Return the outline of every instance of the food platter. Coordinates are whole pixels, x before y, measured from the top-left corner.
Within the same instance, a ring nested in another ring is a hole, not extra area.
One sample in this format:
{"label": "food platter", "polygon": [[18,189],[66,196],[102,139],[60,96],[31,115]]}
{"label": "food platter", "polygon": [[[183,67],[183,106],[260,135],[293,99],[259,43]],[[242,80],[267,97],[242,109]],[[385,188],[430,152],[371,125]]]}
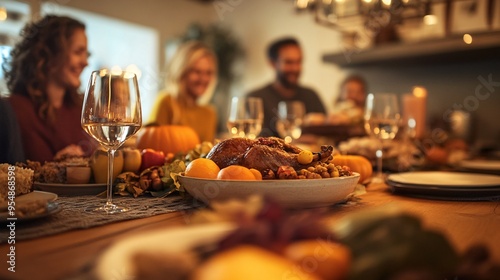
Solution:
{"label": "food platter", "polygon": [[178,178],[181,185],[187,192],[197,199],[207,203],[218,200],[225,200],[234,198],[243,199],[252,194],[259,194],[271,197],[286,208],[309,208],[329,206],[341,202],[345,201],[348,195],[353,192],[360,177],[360,173],[353,173],[353,175],[344,177],[316,179],[271,180],[254,181],[232,180],[224,180],[204,179],[182,176],[181,174]]}
{"label": "food platter", "polygon": [[[95,272],[99,279],[136,279],[136,274],[134,270],[134,257],[138,253],[144,252],[151,253],[169,253],[177,255],[187,251],[197,246],[212,244],[218,241],[236,228],[236,225],[228,223],[214,223],[212,224],[207,224],[175,229],[164,229],[153,231],[149,233],[131,237],[124,239],[107,249],[101,256],[98,261]],[[164,242],[169,240],[174,242]]]}
{"label": "food platter", "polygon": [[106,184],[68,184],[48,183],[44,183],[34,182],[34,188],[38,190],[55,193],[61,195],[66,195],[70,196],[75,195],[96,195],[106,190]]}

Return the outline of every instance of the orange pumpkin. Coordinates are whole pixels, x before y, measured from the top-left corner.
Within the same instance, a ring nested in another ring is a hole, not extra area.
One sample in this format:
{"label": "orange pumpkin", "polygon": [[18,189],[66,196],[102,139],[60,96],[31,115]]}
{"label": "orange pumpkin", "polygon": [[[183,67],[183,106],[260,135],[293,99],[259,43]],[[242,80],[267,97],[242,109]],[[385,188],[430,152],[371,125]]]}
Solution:
{"label": "orange pumpkin", "polygon": [[161,125],[159,126],[147,126],[142,128],[137,134],[137,140],[136,144],[138,149],[143,149],[150,148],[159,151],[163,151],[167,155],[170,153],[175,154],[180,152],[184,153],[196,147],[200,142],[198,135],[191,127],[176,125]]}
{"label": "orange pumpkin", "polygon": [[365,180],[371,177],[373,172],[373,168],[371,162],[366,158],[362,156],[356,155],[335,155],[333,161],[335,165],[347,166],[350,167],[351,171],[356,172],[360,174],[360,178],[358,182],[361,183],[365,182]]}

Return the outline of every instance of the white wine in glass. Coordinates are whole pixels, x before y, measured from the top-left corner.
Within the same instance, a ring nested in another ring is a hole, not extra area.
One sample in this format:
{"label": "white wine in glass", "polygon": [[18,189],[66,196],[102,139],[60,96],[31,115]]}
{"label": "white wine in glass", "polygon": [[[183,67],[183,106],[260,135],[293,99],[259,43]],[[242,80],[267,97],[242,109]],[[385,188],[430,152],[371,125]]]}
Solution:
{"label": "white wine in glass", "polygon": [[255,139],[260,133],[262,129],[263,117],[263,104],[261,98],[250,97],[246,98],[242,97],[232,97],[227,127],[232,137],[245,137],[251,139]]}
{"label": "white wine in glass", "polygon": [[302,127],[303,119],[305,115],[305,106],[302,102],[298,101],[282,101],[278,103],[278,119],[276,123],[276,129],[280,136],[280,137],[284,139],[286,143],[290,143],[294,140],[300,138],[302,131]]}
{"label": "white wine in glass", "polygon": [[382,168],[383,154],[383,140],[393,140],[398,131],[400,120],[400,116],[399,105],[397,95],[389,93],[374,94],[370,93],[367,97],[366,102],[365,114],[364,118],[365,122],[365,129],[368,134],[380,139],[380,146],[376,153],[377,161],[377,173],[374,179],[381,181],[384,181]]}
{"label": "white wine in glass", "polygon": [[105,205],[91,210],[110,214],[126,212],[128,208],[115,205],[112,201],[113,185],[113,171],[114,153],[125,141],[139,130],[142,124],[140,94],[137,79],[134,73],[123,71],[116,72],[105,69],[92,72],[85,95],[82,111],[81,122],[83,129],[90,135],[97,140],[100,144],[108,153],[108,162],[107,199]]}

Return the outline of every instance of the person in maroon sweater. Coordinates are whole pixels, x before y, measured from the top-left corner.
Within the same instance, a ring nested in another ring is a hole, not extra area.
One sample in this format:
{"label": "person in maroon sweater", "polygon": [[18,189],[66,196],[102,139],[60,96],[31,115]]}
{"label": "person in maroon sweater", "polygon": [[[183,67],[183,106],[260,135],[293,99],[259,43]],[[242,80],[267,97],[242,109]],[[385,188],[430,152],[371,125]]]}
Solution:
{"label": "person in maroon sweater", "polygon": [[63,16],[48,15],[36,22],[28,24],[21,32],[22,38],[12,51],[8,63],[3,65],[8,88],[10,92],[8,99],[19,124],[25,158],[29,160],[40,161],[49,161],[66,154],[82,156],[87,156],[91,154],[97,145],[82,129],[80,122],[81,109],[83,100],[82,95],[78,91],[80,84],[80,75],[88,63],[87,39],[85,33],[85,25],[77,20]]}

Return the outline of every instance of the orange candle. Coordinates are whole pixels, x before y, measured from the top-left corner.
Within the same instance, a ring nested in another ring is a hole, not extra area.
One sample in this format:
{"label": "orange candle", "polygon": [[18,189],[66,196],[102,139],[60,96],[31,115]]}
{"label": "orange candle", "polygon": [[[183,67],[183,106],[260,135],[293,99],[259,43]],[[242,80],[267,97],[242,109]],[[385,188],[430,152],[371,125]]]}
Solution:
{"label": "orange candle", "polygon": [[413,129],[413,133],[414,137],[420,139],[425,136],[426,126],[426,114],[427,92],[425,88],[419,86],[415,86],[412,94],[404,94],[402,99],[403,103],[403,116],[404,126],[408,129]]}

